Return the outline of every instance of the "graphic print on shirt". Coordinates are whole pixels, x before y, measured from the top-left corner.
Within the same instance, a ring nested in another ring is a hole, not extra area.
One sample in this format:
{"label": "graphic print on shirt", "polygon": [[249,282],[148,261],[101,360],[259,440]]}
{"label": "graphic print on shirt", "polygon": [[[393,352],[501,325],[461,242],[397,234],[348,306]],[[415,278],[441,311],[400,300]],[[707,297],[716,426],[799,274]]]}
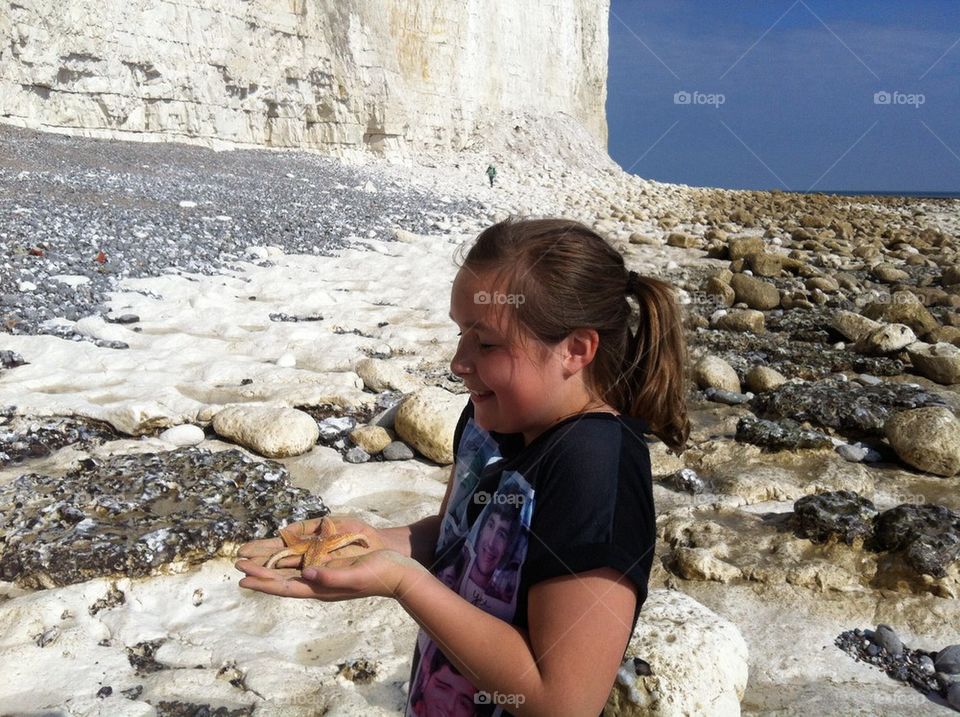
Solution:
{"label": "graphic print on shirt", "polygon": [[[465,428],[459,453],[466,461],[458,464],[455,486],[441,528],[433,571],[436,577],[471,603],[508,623],[512,621],[516,611],[521,570],[527,551],[531,521],[534,507],[534,490],[519,472],[502,470],[496,489],[492,493],[478,489],[481,471],[502,459],[494,441],[470,420]],[[492,703],[491,695],[476,690],[469,676],[460,673],[422,630],[418,636],[406,715],[420,717],[447,715],[466,717],[498,715],[503,713],[502,707]],[[473,523],[469,523],[468,509],[471,504],[483,507]]]}

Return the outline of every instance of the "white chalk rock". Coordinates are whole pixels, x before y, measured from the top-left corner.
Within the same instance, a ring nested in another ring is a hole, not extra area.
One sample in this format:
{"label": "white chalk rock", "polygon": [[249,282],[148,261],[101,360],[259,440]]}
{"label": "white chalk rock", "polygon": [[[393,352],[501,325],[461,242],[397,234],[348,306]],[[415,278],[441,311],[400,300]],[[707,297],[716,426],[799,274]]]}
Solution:
{"label": "white chalk rock", "polygon": [[276,361],[276,365],[280,367],[292,368],[296,366],[297,361],[295,355],[291,352],[284,352]]}
{"label": "white chalk rock", "polygon": [[163,441],[178,447],[187,447],[196,445],[200,443],[204,440],[205,436],[203,429],[195,425],[189,424],[184,424],[170,428],[162,432],[158,437]]}
{"label": "white chalk rock", "polygon": [[407,397],[400,406],[395,417],[395,430],[402,440],[426,457],[442,465],[450,465],[453,461],[453,439],[457,423],[468,399],[468,394],[452,394],[438,387],[424,387]]}
{"label": "white chalk rock", "polygon": [[357,363],[355,370],[367,388],[374,391],[395,390],[406,393],[415,391],[421,384],[412,376],[404,371],[402,367],[393,362],[380,359],[364,358]]}
{"label": "white chalk rock", "polygon": [[265,457],[276,458],[300,455],[310,450],[319,438],[319,429],[316,422],[310,415],[292,408],[251,405],[228,406],[213,417],[212,425],[217,434],[233,441]]}
{"label": "white chalk rock", "polygon": [[[619,717],[702,715],[723,716],[740,714],[740,704],[748,679],[748,647],[736,626],[683,593],[671,590],[652,590],[644,604],[604,714]],[[650,667],[650,675],[637,674],[634,657],[644,660]]]}

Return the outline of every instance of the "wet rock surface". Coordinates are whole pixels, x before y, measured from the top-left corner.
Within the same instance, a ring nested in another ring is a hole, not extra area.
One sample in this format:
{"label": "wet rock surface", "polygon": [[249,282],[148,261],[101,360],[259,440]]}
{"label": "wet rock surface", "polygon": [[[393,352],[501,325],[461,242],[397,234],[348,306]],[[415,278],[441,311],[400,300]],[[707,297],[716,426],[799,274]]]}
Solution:
{"label": "wet rock surface", "polygon": [[834,491],[817,495],[805,496],[794,503],[794,521],[797,534],[816,542],[825,542],[831,539],[837,539],[851,546],[856,541],[868,540],[873,535],[873,520],[878,512],[871,501],[851,491]]}
{"label": "wet rock surface", "polygon": [[833,445],[830,437],[821,432],[803,428],[795,421],[786,418],[776,421],[761,419],[751,416],[744,416],[738,421],[736,431],[736,440],[756,445],[771,450],[795,450],[803,448],[829,448]]}
{"label": "wet rock surface", "polygon": [[86,459],[80,468],[58,478],[29,473],[0,488],[0,578],[34,588],[73,584],[96,577],[120,575],[135,577],[155,573],[171,563],[195,564],[231,550],[236,544],[270,535],[283,524],[328,513],[321,499],[291,485],[285,468],[273,462],[258,462],[235,450],[213,453],[195,447],[163,453],[120,456],[100,461]]}
{"label": "wet rock surface", "polygon": [[82,448],[101,444],[106,441],[121,438],[122,435],[106,423],[78,417],[26,417],[13,415],[12,407],[0,412],[0,468],[10,465],[17,465],[29,459],[44,457],[65,446],[72,445]]}
{"label": "wet rock surface", "polygon": [[805,496],[795,502],[792,523],[797,534],[814,542],[823,543],[835,539],[851,545],[856,542],[869,550],[898,552],[903,561],[918,574],[941,578],[945,576],[950,565],[960,558],[960,514],[941,505],[931,504],[903,504],[880,513],[871,501],[852,491],[840,490]]}
{"label": "wet rock surface", "polygon": [[936,577],[943,577],[949,565],[960,558],[960,515],[943,506],[934,504],[916,505],[905,504],[884,512],[875,520],[875,539],[878,550],[903,550],[906,562],[918,572]]}
{"label": "wet rock surface", "polygon": [[869,386],[854,380],[844,380],[833,377],[810,383],[786,383],[771,391],[755,396],[750,403],[755,413],[766,418],[789,418],[793,420],[830,428],[846,436],[855,437],[866,435],[884,436],[884,424],[890,416],[901,410],[944,405],[944,400],[932,392],[907,384],[885,382]]}

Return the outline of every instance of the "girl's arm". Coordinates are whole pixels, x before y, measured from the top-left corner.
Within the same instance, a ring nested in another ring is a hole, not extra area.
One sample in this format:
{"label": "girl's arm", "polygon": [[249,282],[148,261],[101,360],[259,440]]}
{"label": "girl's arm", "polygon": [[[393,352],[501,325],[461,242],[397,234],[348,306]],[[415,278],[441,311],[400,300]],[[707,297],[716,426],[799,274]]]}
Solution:
{"label": "girl's arm", "polygon": [[608,567],[556,578],[537,583],[529,592],[529,630],[508,624],[464,600],[431,575],[416,571],[408,572],[398,585],[396,599],[433,639],[456,668],[480,690],[485,691],[519,717],[530,715],[598,715],[606,702],[630,635],[636,599],[636,587],[618,572]]}

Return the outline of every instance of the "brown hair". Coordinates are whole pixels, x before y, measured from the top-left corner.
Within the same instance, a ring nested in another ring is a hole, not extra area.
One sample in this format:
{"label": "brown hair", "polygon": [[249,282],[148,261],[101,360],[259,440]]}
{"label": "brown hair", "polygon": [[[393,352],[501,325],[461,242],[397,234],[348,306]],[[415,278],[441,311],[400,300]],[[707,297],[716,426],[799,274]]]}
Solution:
{"label": "brown hair", "polygon": [[[592,328],[599,333],[599,345],[594,359],[586,369],[586,388],[624,414],[645,419],[651,431],[678,454],[685,448],[690,429],[685,400],[686,349],[679,307],[670,284],[626,270],[623,257],[604,238],[579,222],[561,219],[507,220],[494,224],[482,232],[467,253],[462,267],[475,272],[493,272],[497,289],[524,301],[512,304],[518,321],[508,321],[511,331],[522,336],[521,327],[545,344],[556,344],[577,328]],[[511,304],[494,302],[490,307],[504,311]],[[629,295],[638,302],[636,311],[627,300]]]}

